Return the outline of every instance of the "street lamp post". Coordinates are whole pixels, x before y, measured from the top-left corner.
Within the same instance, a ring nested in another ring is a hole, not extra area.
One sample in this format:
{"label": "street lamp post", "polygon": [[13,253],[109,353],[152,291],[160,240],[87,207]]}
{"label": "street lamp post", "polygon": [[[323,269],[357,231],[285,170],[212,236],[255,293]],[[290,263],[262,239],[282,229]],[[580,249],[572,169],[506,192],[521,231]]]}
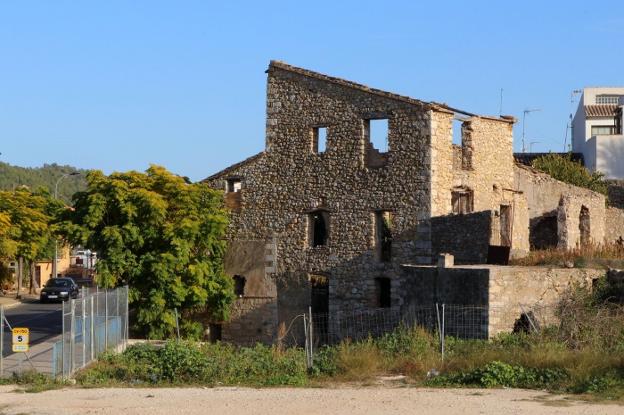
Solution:
{"label": "street lamp post", "polygon": [[[58,249],[58,241],[55,237],[55,241],[54,260],[52,266],[52,277],[55,278],[57,277]],[[58,186],[61,181],[65,178],[71,176],[75,176],[81,174],[78,172],[73,172],[69,173],[65,173],[55,182],[54,197],[55,201],[58,197]]]}

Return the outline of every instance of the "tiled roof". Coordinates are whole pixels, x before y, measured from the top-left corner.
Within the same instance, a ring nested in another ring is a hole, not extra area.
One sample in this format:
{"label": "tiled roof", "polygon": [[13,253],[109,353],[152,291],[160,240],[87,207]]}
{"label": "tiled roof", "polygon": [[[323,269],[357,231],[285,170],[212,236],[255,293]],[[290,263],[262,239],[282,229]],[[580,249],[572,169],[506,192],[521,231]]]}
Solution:
{"label": "tiled roof", "polygon": [[585,105],[585,111],[586,117],[613,117],[615,116],[618,105],[613,104],[603,104],[599,105]]}

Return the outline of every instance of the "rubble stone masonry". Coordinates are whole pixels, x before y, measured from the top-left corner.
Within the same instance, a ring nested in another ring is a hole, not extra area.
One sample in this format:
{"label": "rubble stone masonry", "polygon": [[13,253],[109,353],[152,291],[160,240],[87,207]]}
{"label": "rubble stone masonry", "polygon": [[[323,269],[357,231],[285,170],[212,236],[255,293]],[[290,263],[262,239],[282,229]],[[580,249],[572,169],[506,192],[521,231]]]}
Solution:
{"label": "rubble stone masonry", "polygon": [[[502,228],[509,226],[511,255],[525,255],[529,248],[527,202],[523,193],[515,187],[512,148],[512,119],[478,116],[452,109],[442,104],[428,103],[272,61],[267,72],[266,150],[206,179],[212,187],[226,190],[226,202],[232,213],[228,232],[229,250],[226,267],[228,274],[245,276],[249,289],[236,302],[232,320],[223,324],[223,338],[248,342],[253,338],[266,342],[273,341],[279,326],[288,327],[295,317],[309,311],[309,307],[323,307],[324,301],[311,297],[327,291],[329,321],[338,310],[368,310],[384,306],[401,307],[406,300],[402,287],[404,275],[403,264],[430,264],[438,251],[449,251],[465,262],[486,262],[489,245],[504,245]],[[470,190],[473,198],[472,213],[461,216],[453,213],[452,192],[457,188]],[[369,140],[369,119],[388,121],[387,145],[375,149]],[[453,119],[463,117],[462,147],[452,147]],[[391,249],[380,255],[381,231],[390,233]],[[389,287],[390,304],[380,300],[380,286]],[[327,289],[312,290],[311,281],[327,280]],[[324,151],[319,151],[320,129],[327,132]],[[315,238],[316,226],[324,222],[323,238]],[[503,211],[510,215],[502,220]]]}

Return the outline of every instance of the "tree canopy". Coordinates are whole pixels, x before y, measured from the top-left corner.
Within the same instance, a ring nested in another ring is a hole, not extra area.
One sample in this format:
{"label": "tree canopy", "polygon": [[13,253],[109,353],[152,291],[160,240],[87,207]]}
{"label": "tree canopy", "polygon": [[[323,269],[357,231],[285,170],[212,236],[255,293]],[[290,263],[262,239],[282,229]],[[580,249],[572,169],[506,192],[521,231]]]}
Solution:
{"label": "tree canopy", "polygon": [[579,162],[572,160],[572,154],[564,156],[557,154],[548,154],[535,159],[532,163],[532,167],[548,174],[558,180],[577,186],[586,188],[606,195],[608,186],[604,179],[604,175],[599,172],[592,173]]}
{"label": "tree canopy", "polygon": [[201,183],[192,184],[158,166],[152,166],[144,173],[138,172],[114,173],[108,176],[97,170],[87,173],[87,189],[74,195],[74,210],[67,211],[63,228],[70,241],[98,252],[97,275],[99,286],[111,287],[129,284],[131,302],[135,310],[138,328],[151,338],[162,338],[174,334],[176,307],[183,317],[182,328],[187,334],[198,333],[201,326],[191,320],[193,312],[208,311],[212,317],[219,320],[227,317],[229,305],[233,299],[232,279],[226,276],[223,269],[224,239],[227,223],[222,194]]}
{"label": "tree canopy", "polygon": [[33,192],[24,187],[11,191],[0,191],[0,257],[21,257],[29,261],[40,259],[48,255],[50,244],[53,239],[53,227],[50,226],[54,216],[62,206],[62,202],[54,201],[46,191]]}
{"label": "tree canopy", "polygon": [[14,190],[20,187],[25,186],[33,190],[44,188],[48,191],[50,195],[53,195],[56,183],[63,174],[78,172],[83,174],[65,178],[65,179],[59,182],[58,191],[58,198],[66,203],[70,203],[72,195],[76,192],[85,189],[86,185],[85,177],[87,170],[79,170],[71,166],[67,166],[54,164],[46,164],[41,167],[30,168],[26,167],[13,166],[4,162],[0,162],[0,190]]}

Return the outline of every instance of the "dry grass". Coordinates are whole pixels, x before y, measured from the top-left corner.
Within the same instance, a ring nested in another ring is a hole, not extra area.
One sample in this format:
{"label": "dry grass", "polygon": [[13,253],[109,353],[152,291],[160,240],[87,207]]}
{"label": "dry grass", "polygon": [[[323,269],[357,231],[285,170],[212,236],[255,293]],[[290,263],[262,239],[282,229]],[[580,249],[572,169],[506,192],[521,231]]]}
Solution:
{"label": "dry grass", "polygon": [[531,251],[527,257],[510,260],[510,265],[531,266],[538,266],[545,265],[565,267],[571,265],[582,268],[606,268],[611,267],[615,268],[624,267],[624,245],[615,243],[611,244],[590,245],[576,248],[570,250],[552,249]]}

